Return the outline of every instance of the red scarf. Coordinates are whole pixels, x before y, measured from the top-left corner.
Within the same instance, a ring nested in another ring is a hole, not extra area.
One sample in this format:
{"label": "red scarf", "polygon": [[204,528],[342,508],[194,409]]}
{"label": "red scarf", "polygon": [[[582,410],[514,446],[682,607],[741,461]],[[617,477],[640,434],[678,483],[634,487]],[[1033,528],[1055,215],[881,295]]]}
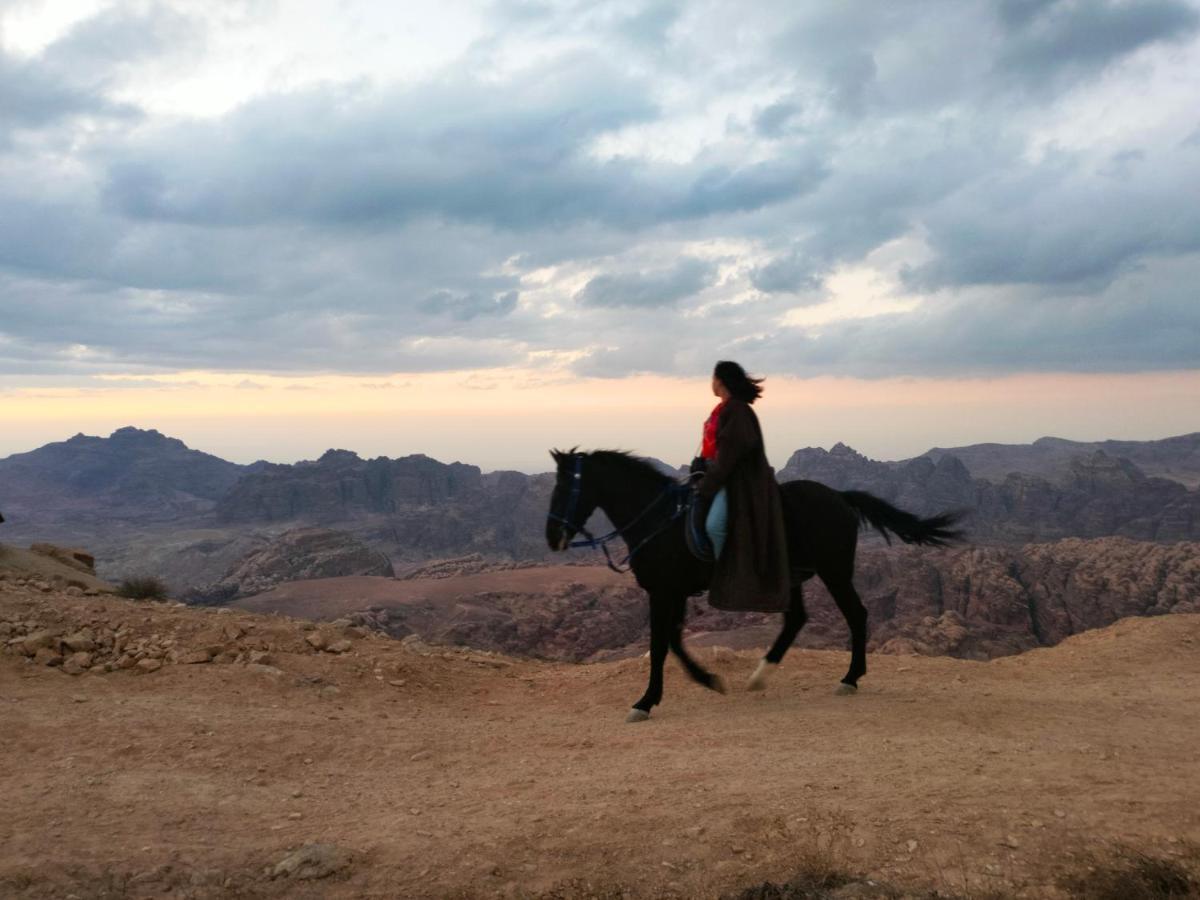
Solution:
{"label": "red scarf", "polygon": [[722,401],[714,407],[708,419],[704,422],[701,453],[702,457],[709,460],[715,459],[717,452],[717,434],[719,418],[726,401]]}

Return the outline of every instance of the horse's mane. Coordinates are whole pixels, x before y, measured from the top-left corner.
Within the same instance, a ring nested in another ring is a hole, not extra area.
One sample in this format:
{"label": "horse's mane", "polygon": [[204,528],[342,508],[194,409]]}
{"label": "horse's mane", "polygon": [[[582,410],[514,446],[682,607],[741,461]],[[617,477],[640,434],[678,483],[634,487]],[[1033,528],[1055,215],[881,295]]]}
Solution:
{"label": "horse's mane", "polygon": [[652,480],[657,484],[664,484],[672,479],[648,461],[628,451],[618,450],[595,450],[584,454],[595,460],[602,462],[610,462],[629,469],[633,472]]}

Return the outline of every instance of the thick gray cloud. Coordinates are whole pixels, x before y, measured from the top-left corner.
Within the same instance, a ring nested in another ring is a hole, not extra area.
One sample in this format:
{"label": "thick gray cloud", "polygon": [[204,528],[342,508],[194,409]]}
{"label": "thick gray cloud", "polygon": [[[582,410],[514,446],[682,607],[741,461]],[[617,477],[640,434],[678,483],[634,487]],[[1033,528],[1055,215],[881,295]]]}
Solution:
{"label": "thick gray cloud", "polygon": [[102,116],[133,116],[138,113],[135,107],[108,99],[98,87],[62,77],[37,65],[12,58],[0,50],[0,138],[8,139],[13,129],[44,126],[67,116],[86,114]]}
{"label": "thick gray cloud", "polygon": [[1143,0],[1139,2],[1124,0],[1060,0],[1056,2],[1032,3],[1019,1],[1000,4],[1001,18],[1012,32],[997,60],[998,68],[1022,82],[1037,86],[1064,77],[1075,77],[1096,71],[1144,46],[1163,41],[1179,41],[1194,35],[1200,23],[1200,12],[1181,0]]}
{"label": "thick gray cloud", "polygon": [[982,284],[1031,284],[1060,287],[1080,284],[1102,286],[1122,271],[1154,256],[1186,254],[1200,249],[1200,206],[1184,187],[1196,154],[1171,148],[1127,150],[1115,170],[1108,161],[1099,171],[1089,171],[1085,160],[1055,157],[1041,164],[997,173],[988,182],[968,186],[927,215],[925,220],[936,259],[908,273],[908,284],[918,290]]}
{"label": "thick gray cloud", "polygon": [[[196,66],[206,27],[159,4],[114,4],[28,58],[0,47],[0,373],[190,368],[365,371],[530,364],[552,351],[572,355],[576,372],[617,377],[634,371],[703,372],[717,355],[741,356],[757,370],[873,374],[1160,368],[1198,364],[1188,347],[1198,325],[1187,303],[1200,241],[1200,215],[1188,189],[1200,160],[1200,118],[1150,88],[1195,80],[1200,6],[1181,0],[902,0],[863,13],[852,4],[771,2],[752,6],[634,1],[601,5],[572,1],[491,4],[484,34],[457,59],[403,81],[360,77],[309,83],[260,94],[219,116],[151,115],[137,107],[135,85],[175,59]],[[789,311],[828,300],[831,273],[881,265],[921,302],[909,312],[802,327],[787,325]],[[896,241],[918,249],[891,260]]]}
{"label": "thick gray cloud", "polygon": [[104,196],[108,207],[129,218],[226,226],[291,220],[336,225],[384,225],[429,215],[485,223],[501,228],[539,228],[579,217],[605,219],[621,225],[646,216],[634,192],[653,188],[632,164],[600,165],[581,158],[580,149],[600,133],[654,117],[645,87],[594,57],[569,57],[524,74],[501,86],[457,76],[417,87],[379,92],[362,88],[330,88],[268,97],[249,103],[223,120],[165,127],[134,145],[109,151]]}
{"label": "thick gray cloud", "polygon": [[442,290],[432,294],[419,304],[419,310],[434,315],[446,314],[459,321],[467,321],[478,316],[504,316],[515,309],[519,296],[518,291],[508,291],[502,294],[489,296],[473,292],[459,293]]}
{"label": "thick gray cloud", "polygon": [[914,311],[850,320],[823,327],[819,339],[793,330],[747,340],[740,349],[771,370],[806,375],[832,373],[882,378],[899,373],[943,375],[996,375],[1018,370],[1085,372],[1125,372],[1200,368],[1200,308],[1188,279],[1200,278],[1200,253],[1177,261],[1152,263],[1143,271],[1127,273],[1097,294],[1049,296],[1028,290],[1016,293],[976,292]]}
{"label": "thick gray cloud", "polygon": [[44,127],[67,117],[89,116],[129,121],[140,117],[138,106],[109,96],[123,71],[135,64],[193,44],[201,39],[199,24],[162,6],[142,11],[128,11],[121,8],[110,8],[72,28],[33,59],[20,59],[0,47],[0,142],[10,142],[14,130]]}
{"label": "thick gray cloud", "polygon": [[750,280],[754,287],[767,293],[796,293],[817,291],[823,282],[821,276],[823,267],[815,265],[800,252],[794,252],[777,258],[751,271]]}
{"label": "thick gray cloud", "polygon": [[671,306],[683,299],[699,293],[712,282],[716,270],[711,264],[697,259],[684,259],[670,269],[655,271],[599,275],[593,278],[576,295],[575,299],[583,306],[596,307],[626,307],[639,308]]}
{"label": "thick gray cloud", "polygon": [[593,220],[620,229],[640,229],[666,221],[756,210],[813,189],[825,173],[812,154],[739,165],[674,165],[591,159],[585,151],[598,135],[658,118],[647,81],[628,77],[594,54],[571,54],[498,85],[460,78],[378,94],[350,89],[324,90],[266,98],[243,107],[225,120],[164,128],[141,142],[111,152],[104,188],[104,203],[116,213],[135,219],[222,226],[294,221],[344,226],[389,224],[432,216],[506,229],[534,230]]}

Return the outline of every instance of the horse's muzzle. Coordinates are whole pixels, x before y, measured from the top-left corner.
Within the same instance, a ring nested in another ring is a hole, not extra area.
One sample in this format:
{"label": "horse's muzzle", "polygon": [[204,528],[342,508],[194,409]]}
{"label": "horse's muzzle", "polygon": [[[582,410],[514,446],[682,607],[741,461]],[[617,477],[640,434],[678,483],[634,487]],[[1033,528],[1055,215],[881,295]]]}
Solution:
{"label": "horse's muzzle", "polygon": [[549,548],[553,551],[558,552],[562,552],[568,549],[571,539],[571,535],[566,527],[557,522],[551,520],[546,523],[546,537]]}

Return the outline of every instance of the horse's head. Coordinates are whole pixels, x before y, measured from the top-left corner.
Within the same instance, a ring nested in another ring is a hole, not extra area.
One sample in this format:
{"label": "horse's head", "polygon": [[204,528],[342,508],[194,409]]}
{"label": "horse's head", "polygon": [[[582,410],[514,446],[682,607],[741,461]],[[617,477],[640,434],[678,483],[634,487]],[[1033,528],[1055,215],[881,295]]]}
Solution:
{"label": "horse's head", "polygon": [[567,452],[552,450],[551,455],[556,465],[556,483],[552,494],[546,525],[546,536],[549,547],[556,552],[566,550],[575,534],[579,532],[597,506],[595,494],[589,487],[585,478],[587,467],[587,455],[573,450]]}

